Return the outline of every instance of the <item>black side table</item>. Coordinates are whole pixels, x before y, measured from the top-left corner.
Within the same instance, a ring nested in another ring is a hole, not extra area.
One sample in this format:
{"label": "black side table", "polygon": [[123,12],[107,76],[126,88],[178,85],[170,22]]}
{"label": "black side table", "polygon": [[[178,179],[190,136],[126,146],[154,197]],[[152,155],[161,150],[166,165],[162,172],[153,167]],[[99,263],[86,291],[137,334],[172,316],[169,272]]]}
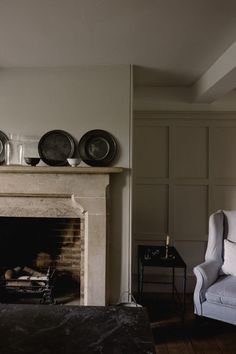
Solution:
{"label": "black side table", "polygon": [[[170,284],[172,285],[172,295],[177,294],[178,297],[182,304],[183,316],[185,312],[186,288],[186,264],[178,252],[175,247],[168,247],[168,251],[165,246],[139,245],[138,248],[138,293],[139,301],[141,301],[143,293],[143,283]],[[172,268],[172,279],[170,282],[150,281],[144,281],[144,271],[145,267],[157,267]],[[183,268],[183,285],[182,302],[175,285],[175,268]]]}

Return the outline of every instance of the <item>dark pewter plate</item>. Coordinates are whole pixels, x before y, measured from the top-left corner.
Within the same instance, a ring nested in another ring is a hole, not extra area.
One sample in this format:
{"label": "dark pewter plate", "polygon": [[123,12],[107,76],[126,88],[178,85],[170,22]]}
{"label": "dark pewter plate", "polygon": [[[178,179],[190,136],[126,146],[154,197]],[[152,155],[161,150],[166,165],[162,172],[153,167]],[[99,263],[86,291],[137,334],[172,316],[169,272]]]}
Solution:
{"label": "dark pewter plate", "polygon": [[82,160],[87,164],[91,166],[109,166],[116,156],[117,152],[117,143],[114,137],[106,131],[97,129],[96,130],[92,130],[83,135],[79,142],[79,154]]}
{"label": "dark pewter plate", "polygon": [[75,149],[75,143],[73,137],[68,133],[62,130],[52,130],[43,135],[40,140],[38,146],[39,155],[43,162],[49,165],[54,166],[63,166],[68,165],[67,158],[71,158],[73,156]]}
{"label": "dark pewter plate", "polygon": [[4,132],[0,131],[0,164],[4,163],[5,159],[5,143],[9,140],[7,136]]}

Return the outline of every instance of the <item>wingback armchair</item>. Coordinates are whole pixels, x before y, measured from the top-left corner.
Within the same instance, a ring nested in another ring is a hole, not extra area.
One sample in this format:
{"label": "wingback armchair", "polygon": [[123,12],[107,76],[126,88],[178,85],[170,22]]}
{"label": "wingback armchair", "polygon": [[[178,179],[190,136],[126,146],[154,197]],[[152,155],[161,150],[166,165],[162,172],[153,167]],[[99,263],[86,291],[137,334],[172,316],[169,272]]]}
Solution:
{"label": "wingback armchair", "polygon": [[233,324],[236,324],[236,239],[236,210],[228,211],[220,210],[210,216],[209,221],[209,232],[208,243],[205,258],[205,262],[195,267],[194,270],[197,280],[194,293],[194,311],[196,315],[203,316],[219,320]]}

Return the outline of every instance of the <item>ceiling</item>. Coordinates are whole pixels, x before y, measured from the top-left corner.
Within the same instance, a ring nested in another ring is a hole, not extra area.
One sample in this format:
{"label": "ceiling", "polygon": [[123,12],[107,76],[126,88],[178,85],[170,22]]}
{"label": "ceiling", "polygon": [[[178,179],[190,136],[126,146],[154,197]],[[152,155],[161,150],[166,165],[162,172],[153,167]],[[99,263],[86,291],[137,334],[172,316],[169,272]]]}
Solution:
{"label": "ceiling", "polygon": [[96,65],[131,64],[135,65],[135,85],[140,86],[188,86],[196,82],[236,39],[236,0],[80,0],[0,0],[0,67],[59,66]]}

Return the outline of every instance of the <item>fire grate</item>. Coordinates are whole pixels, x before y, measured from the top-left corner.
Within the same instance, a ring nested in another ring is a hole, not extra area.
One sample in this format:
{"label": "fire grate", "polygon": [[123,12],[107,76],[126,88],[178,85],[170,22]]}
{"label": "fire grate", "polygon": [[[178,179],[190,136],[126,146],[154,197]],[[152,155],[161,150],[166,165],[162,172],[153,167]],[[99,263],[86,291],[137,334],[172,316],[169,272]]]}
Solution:
{"label": "fire grate", "polygon": [[45,272],[40,272],[28,267],[16,267],[13,269],[8,269],[5,273],[4,279],[1,280],[1,294],[3,299],[7,299],[9,296],[35,296],[39,297],[41,304],[55,304],[54,293],[54,279],[55,269],[52,270],[50,266]]}

